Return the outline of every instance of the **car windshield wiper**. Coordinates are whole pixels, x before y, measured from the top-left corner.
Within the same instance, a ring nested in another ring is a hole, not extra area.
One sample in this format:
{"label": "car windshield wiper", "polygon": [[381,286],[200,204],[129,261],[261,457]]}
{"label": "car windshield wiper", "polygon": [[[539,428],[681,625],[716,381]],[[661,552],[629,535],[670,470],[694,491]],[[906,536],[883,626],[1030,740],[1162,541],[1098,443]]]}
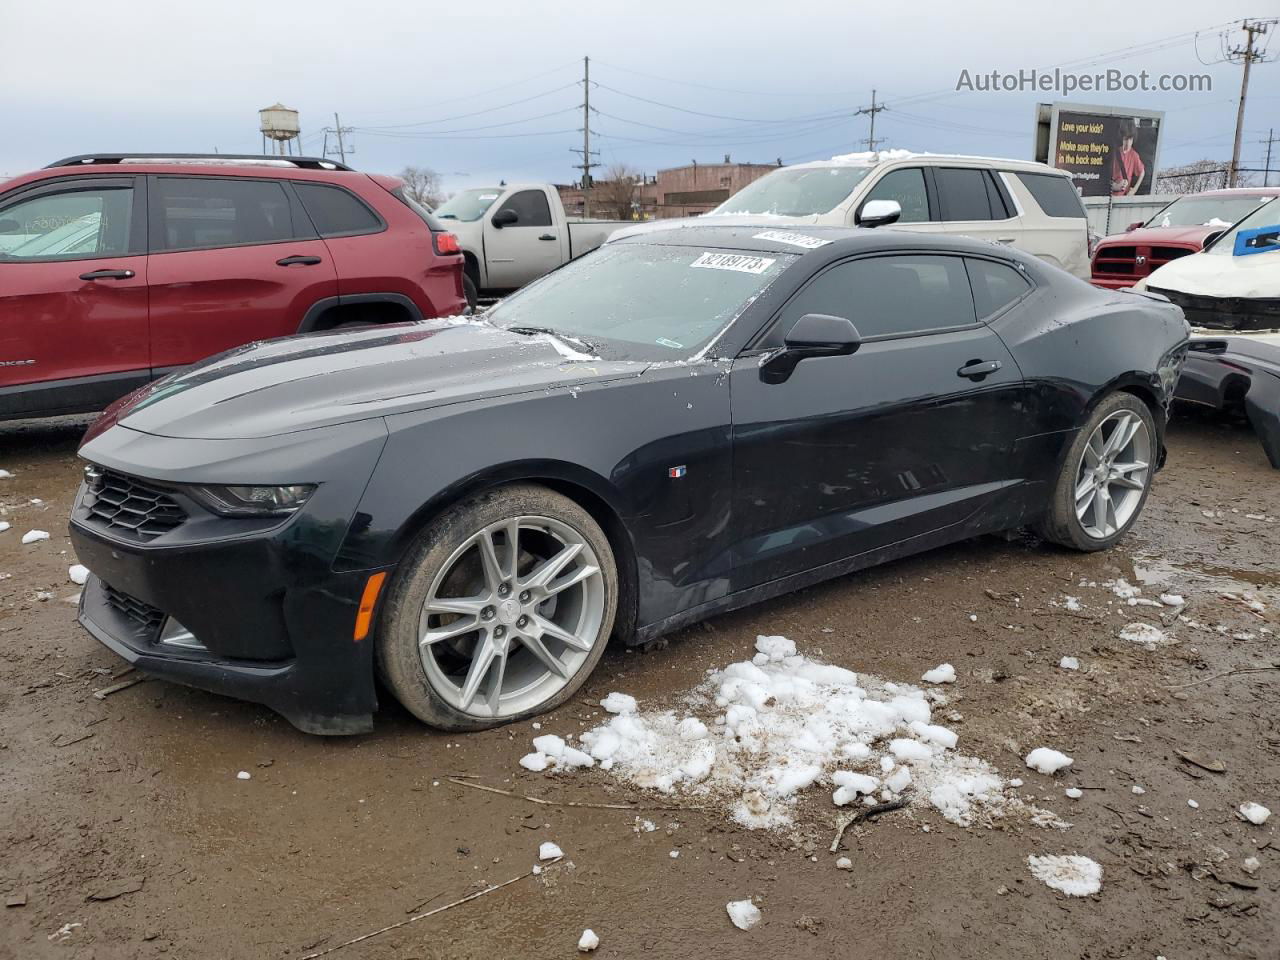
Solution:
{"label": "car windshield wiper", "polygon": [[596,349],[595,345],[589,341],[582,338],[567,334],[549,327],[533,326],[512,326],[503,328],[510,332],[523,335],[532,335],[545,334],[556,338],[573,346],[585,347],[588,352],[595,353]]}

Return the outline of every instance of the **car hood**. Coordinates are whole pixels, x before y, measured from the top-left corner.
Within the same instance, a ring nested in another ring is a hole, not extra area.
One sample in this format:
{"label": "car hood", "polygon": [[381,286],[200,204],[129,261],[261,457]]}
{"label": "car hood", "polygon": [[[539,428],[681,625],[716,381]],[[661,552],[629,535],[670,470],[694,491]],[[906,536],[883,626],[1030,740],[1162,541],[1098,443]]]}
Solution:
{"label": "car hood", "polygon": [[1205,238],[1214,233],[1219,233],[1228,226],[1198,226],[1138,228],[1128,232],[1103,238],[1098,248],[1126,245],[1176,245],[1189,246],[1199,250],[1202,246]]}
{"label": "car hood", "polygon": [[91,436],[114,424],[154,435],[200,439],[239,439],[268,437],[322,426],[486,398],[635,375],[648,365],[640,362],[605,361],[581,353],[550,335],[517,335],[482,321],[457,318],[297,336],[254,344],[218,356],[146,387],[107,411],[91,431]]}
{"label": "car hood", "polygon": [[1271,299],[1280,298],[1280,251],[1242,256],[1219,253],[1201,252],[1172,261],[1152,272],[1146,279],[1148,289],[1171,290],[1190,295],[1222,298]]}

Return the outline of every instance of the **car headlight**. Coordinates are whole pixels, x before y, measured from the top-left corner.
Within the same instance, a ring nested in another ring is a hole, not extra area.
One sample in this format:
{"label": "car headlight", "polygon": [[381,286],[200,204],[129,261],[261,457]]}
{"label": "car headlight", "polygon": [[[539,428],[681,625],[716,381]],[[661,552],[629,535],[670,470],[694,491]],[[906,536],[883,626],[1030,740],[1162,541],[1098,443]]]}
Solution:
{"label": "car headlight", "polygon": [[240,517],[259,517],[282,516],[294,513],[304,505],[316,488],[315,484],[275,485],[206,485],[188,488],[193,495],[211,509],[222,515]]}

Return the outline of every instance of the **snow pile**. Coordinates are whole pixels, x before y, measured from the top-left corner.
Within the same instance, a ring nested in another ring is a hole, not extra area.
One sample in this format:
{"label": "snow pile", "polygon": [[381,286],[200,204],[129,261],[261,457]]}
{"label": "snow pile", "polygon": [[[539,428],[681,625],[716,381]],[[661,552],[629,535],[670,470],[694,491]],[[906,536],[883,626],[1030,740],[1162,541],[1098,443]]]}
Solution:
{"label": "snow pile", "polygon": [[530,757],[557,770],[590,764],[565,760],[578,754],[634,785],[667,793],[711,794],[723,799],[738,822],[750,828],[773,828],[788,825],[800,792],[816,784],[833,786],[832,802],[841,806],[889,801],[905,795],[925,799],[949,821],[966,827],[980,814],[999,811],[1004,805],[1003,782],[991,764],[953,752],[959,739],[953,730],[932,722],[932,702],[946,699],[912,685],[893,683],[801,656],[787,638],[760,636],[753,659],[715,670],[686,697],[682,710],[639,711],[630,697],[611,693],[602,705],[620,708],[606,723],[581,733],[579,751],[550,736],[534,739],[535,753],[520,762],[530,769]]}
{"label": "snow pile", "polygon": [[1114,594],[1121,599],[1128,600],[1138,597],[1141,593],[1141,588],[1135,585],[1131,584],[1123,578],[1114,580],[1104,581],[1103,586],[1111,589]]}
{"label": "snow pile", "polygon": [[86,566],[76,564],[69,567],[68,572],[68,576],[71,581],[78,585],[85,585],[90,572]]}
{"label": "snow pile", "polygon": [[46,531],[34,529],[23,535],[21,543],[25,545],[50,539],[50,534]]}
{"label": "snow pile", "polygon": [[1246,820],[1255,825],[1261,825],[1265,823],[1269,817],[1271,812],[1268,808],[1255,802],[1247,802],[1240,805],[1239,810],[1240,815]]}
{"label": "snow pile", "polygon": [[1045,747],[1040,747],[1033,750],[1025,757],[1026,766],[1043,774],[1050,775],[1061,769],[1068,767],[1074,762],[1072,758],[1058,751]]}
{"label": "snow pile", "polygon": [[1066,670],[1079,670],[1079,662],[1078,658],[1070,656],[1063,656],[1059,663],[1059,668]]}
{"label": "snow pile", "polygon": [[922,155],[912,151],[898,148],[875,151],[863,151],[831,156],[831,161],[836,163],[861,166],[872,166],[880,162],[886,162],[907,159]]}
{"label": "snow pile", "polygon": [[4,469],[0,469],[0,479],[5,479],[10,478],[14,475],[12,473]]}
{"label": "snow pile", "polygon": [[1182,595],[1170,593],[1160,594],[1160,598],[1161,603],[1169,606],[1173,606],[1177,607],[1185,605],[1185,599]]}
{"label": "snow pile", "polygon": [[924,673],[921,678],[923,682],[935,684],[948,683],[954,683],[956,680],[956,675],[954,667],[950,663],[945,663]]}
{"label": "snow pile", "polygon": [[1102,880],[1102,866],[1087,857],[1075,855],[1057,856],[1052,855],[1040,856],[1028,856],[1027,861],[1033,875],[1050,887],[1069,896],[1080,897],[1087,896],[1100,892]]}
{"label": "snow pile", "polygon": [[595,950],[599,945],[600,941],[598,935],[588,927],[583,932],[578,942],[577,948],[579,952],[590,952]]}
{"label": "snow pile", "polygon": [[0,521],[0,533],[10,529],[10,523],[4,521]]}
{"label": "snow pile", "polygon": [[1148,649],[1154,649],[1158,646],[1169,645],[1177,640],[1159,628],[1144,622],[1135,622],[1127,625],[1120,631],[1118,638],[1143,645]]}
{"label": "snow pile", "polygon": [[638,706],[635,698],[622,693],[612,692],[600,702],[600,706],[608,712],[615,714],[633,714],[637,712]]}
{"label": "snow pile", "polygon": [[755,926],[761,918],[761,912],[750,899],[736,901],[732,901],[726,904],[727,913],[734,926],[742,930],[748,930]]}

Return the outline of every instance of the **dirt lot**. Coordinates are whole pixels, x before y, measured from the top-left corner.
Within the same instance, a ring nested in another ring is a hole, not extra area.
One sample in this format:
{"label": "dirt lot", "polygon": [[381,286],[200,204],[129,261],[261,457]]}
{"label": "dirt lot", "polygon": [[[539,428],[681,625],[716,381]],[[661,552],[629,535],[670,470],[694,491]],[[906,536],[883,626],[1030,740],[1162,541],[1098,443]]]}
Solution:
{"label": "dirt lot", "polygon": [[[1070,821],[1069,829],[1042,828],[1012,817],[965,829],[944,821],[926,802],[853,827],[844,841],[854,869],[842,872],[829,851],[835,810],[816,787],[796,828],[776,834],[739,828],[716,806],[629,789],[598,770],[558,777],[523,771],[516,762],[531,749],[529,725],[458,737],[425,731],[394,705],[384,707],[373,735],[348,739],[308,738],[266,710],[151,680],[95,700],[123,665],[75,625],[66,516],[79,474],[73,452],[83,421],[0,426],[0,518],[12,523],[0,545],[0,709],[0,897],[25,903],[1,909],[0,957],[300,958],[529,872],[543,840],[563,847],[564,862],[439,914],[335,951],[338,959],[572,957],[584,926],[600,934],[599,957],[1085,958],[1276,958],[1280,949],[1280,813],[1261,827],[1241,821],[1234,810],[1251,799],[1280,811],[1280,719],[1276,671],[1221,674],[1280,662],[1280,481],[1249,431],[1213,420],[1180,419],[1170,435],[1170,462],[1124,549],[1085,557],[1024,540],[984,539],[834,582],[685,631],[656,653],[610,653],[577,699],[543,720],[542,732],[574,733],[600,720],[599,699],[617,689],[659,706],[698,684],[707,669],[750,657],[756,634],[783,634],[820,659],[906,683],[946,660],[960,676],[947,690],[963,750],[1026,782],[1009,789]],[[1100,894],[1067,899],[1030,875],[1027,855],[1080,853],[1103,864]],[[1174,591],[1189,599],[1185,623],[1169,607],[1129,606],[1104,584],[1123,576],[1147,598]],[[1150,650],[1117,636],[1127,623],[1166,619],[1177,643]],[[636,805],[636,811],[539,804],[456,785],[449,776],[553,800]],[[1075,767],[1051,777],[1026,769],[1022,756],[1041,744],[1069,752]],[[729,925],[725,902],[755,896],[764,920],[747,933]],[[51,531],[51,540],[22,547],[18,539],[32,527]],[[1226,767],[1215,774],[1179,759],[1178,750]],[[1266,605],[1260,613],[1226,594],[1248,592]],[[653,833],[634,830],[637,813],[658,822]],[[1079,657],[1078,672],[1059,668],[1062,655]],[[1064,787],[1088,787],[1073,801]]]}

